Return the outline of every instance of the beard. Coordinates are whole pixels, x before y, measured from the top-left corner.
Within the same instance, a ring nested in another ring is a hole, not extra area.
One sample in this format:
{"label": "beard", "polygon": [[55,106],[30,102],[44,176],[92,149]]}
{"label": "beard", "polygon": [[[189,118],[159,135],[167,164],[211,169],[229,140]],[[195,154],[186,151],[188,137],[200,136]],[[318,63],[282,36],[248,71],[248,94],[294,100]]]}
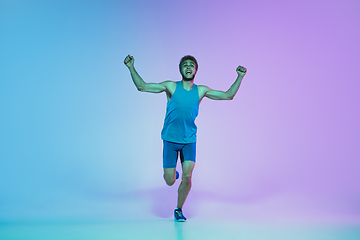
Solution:
{"label": "beard", "polygon": [[188,78],[184,75],[182,73],[183,80],[186,81],[191,81],[195,78],[195,74],[193,75],[191,76],[193,77]]}

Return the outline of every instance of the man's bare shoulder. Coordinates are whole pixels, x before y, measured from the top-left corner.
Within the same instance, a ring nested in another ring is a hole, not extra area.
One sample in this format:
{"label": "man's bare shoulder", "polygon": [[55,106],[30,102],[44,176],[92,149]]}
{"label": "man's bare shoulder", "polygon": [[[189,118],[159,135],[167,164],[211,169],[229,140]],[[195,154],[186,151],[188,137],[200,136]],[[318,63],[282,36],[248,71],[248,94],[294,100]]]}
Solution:
{"label": "man's bare shoulder", "polygon": [[211,90],[208,86],[202,85],[198,85],[198,89],[199,93],[200,93],[204,94],[210,90]]}
{"label": "man's bare shoulder", "polygon": [[168,81],[164,81],[160,83],[160,84],[164,86],[168,95],[171,96],[172,96],[175,91],[176,87],[176,85],[177,85],[175,81],[167,80]]}
{"label": "man's bare shoulder", "polygon": [[176,82],[175,81],[167,80],[168,81],[164,81],[159,84],[163,85],[166,89],[172,91],[170,90],[175,90],[176,86]]}
{"label": "man's bare shoulder", "polygon": [[204,85],[198,85],[199,98],[200,100],[201,102],[201,100],[206,94],[210,89],[210,88]]}

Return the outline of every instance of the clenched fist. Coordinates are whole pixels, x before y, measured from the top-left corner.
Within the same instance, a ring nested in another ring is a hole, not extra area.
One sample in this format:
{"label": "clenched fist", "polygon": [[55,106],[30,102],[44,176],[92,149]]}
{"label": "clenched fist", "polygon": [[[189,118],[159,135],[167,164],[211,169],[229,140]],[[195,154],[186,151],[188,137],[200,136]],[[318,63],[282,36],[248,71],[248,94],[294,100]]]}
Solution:
{"label": "clenched fist", "polygon": [[242,66],[238,66],[236,70],[238,74],[244,76],[246,74],[247,70],[246,68]]}
{"label": "clenched fist", "polygon": [[125,58],[124,63],[128,68],[130,68],[134,66],[134,57],[129,55]]}

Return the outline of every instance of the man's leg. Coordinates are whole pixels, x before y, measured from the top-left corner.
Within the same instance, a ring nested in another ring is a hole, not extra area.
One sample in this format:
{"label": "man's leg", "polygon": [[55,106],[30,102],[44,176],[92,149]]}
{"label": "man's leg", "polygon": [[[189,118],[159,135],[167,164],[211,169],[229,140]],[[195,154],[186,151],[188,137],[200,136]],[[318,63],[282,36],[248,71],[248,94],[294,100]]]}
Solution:
{"label": "man's leg", "polygon": [[[191,181],[192,173],[194,168],[195,162],[193,161],[186,161],[186,160],[182,162],[182,181],[178,189],[178,199],[177,208],[182,208],[186,199],[191,188]],[[175,168],[174,170],[173,177],[173,178],[175,182],[174,176],[175,172]]]}
{"label": "man's leg", "polygon": [[172,186],[175,182],[176,178],[176,173],[174,172],[176,172],[175,168],[164,168],[164,179],[166,183],[168,186]]}

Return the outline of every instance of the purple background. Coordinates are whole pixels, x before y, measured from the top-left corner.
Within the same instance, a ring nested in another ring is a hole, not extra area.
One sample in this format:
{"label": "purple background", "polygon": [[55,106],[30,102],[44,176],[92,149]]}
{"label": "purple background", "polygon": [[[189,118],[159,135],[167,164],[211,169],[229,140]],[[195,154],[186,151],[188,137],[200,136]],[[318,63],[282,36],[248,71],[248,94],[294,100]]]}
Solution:
{"label": "purple background", "polygon": [[158,82],[166,80],[179,80],[178,63],[181,57],[188,54],[194,55],[200,64],[195,83],[226,91],[236,79],[236,67],[243,64],[248,70],[234,101],[215,101],[203,99],[198,119],[198,154],[193,179],[193,188],[186,205],[190,216],[206,213],[206,207],[215,207],[225,214],[257,219],[299,219],[303,217],[360,222],[360,216],[360,93],[359,69],[360,57],[360,1],[327,1],[316,0],[288,1],[145,1],[130,1],[1,1],[0,6],[0,57],[1,71],[0,104],[1,110],[0,141],[0,221],[69,218],[116,218],[136,216],[135,211],[147,209],[148,213],[163,217],[169,217],[176,201],[176,186],[168,189],[162,178],[162,143],[160,136],[166,105],[165,94],[138,93],[122,60],[129,54],[134,55],[136,68],[146,82]]}

